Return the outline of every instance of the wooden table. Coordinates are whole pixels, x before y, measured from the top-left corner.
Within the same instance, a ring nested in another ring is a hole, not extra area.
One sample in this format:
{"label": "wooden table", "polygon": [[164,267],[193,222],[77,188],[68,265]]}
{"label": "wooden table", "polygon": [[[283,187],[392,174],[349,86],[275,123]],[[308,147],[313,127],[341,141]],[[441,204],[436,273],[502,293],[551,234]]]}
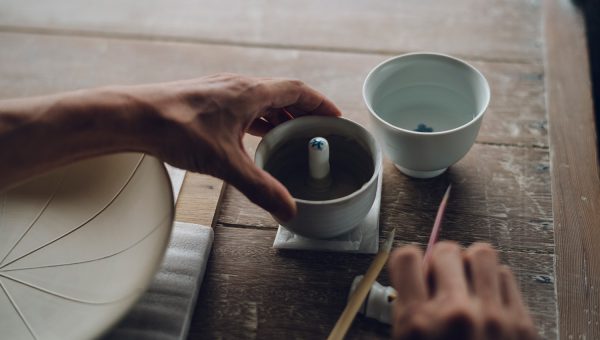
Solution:
{"label": "wooden table", "polygon": [[[130,84],[187,78],[223,71],[299,78],[330,96],[349,118],[366,125],[368,116],[361,99],[361,84],[368,70],[389,56],[420,50],[438,51],[463,58],[484,72],[492,87],[492,100],[474,148],[445,174],[432,180],[412,180],[400,174],[386,159],[385,165],[381,217],[381,238],[393,227],[398,228],[395,244],[425,244],[438,202],[449,182],[454,188],[442,237],[467,245],[475,241],[492,242],[500,251],[502,260],[513,267],[543,338],[600,338],[600,187],[587,55],[580,14],[568,0],[510,0],[494,2],[471,0],[443,1],[269,1],[218,0],[195,2],[183,0],[161,1],[110,0],[93,2],[71,1],[3,0],[0,4],[0,92],[2,98],[27,96],[116,83]],[[328,333],[343,308],[352,278],[364,272],[373,256],[324,253],[276,251],[271,247],[277,225],[269,215],[247,201],[239,192],[214,178],[188,173],[177,207],[177,220],[213,225],[217,236],[191,327],[191,338],[322,338]],[[359,317],[351,330],[351,338],[389,336],[389,327]],[[258,140],[249,138],[246,145],[251,153]],[[379,281],[388,283],[385,272]]]}

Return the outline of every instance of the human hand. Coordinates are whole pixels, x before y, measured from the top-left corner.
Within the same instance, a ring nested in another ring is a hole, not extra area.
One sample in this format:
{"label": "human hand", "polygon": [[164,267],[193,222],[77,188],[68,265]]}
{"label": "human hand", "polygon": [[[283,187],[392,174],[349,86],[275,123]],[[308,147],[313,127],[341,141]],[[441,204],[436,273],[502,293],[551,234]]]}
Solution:
{"label": "human hand", "polygon": [[496,251],[489,244],[477,243],[464,250],[454,243],[443,241],[436,244],[432,250],[432,255],[424,267],[422,251],[416,247],[409,246],[398,249],[392,253],[388,266],[393,285],[398,295],[394,303],[393,318],[393,339],[538,339],[532,320],[525,306],[513,275],[509,268],[499,264]]}
{"label": "human hand", "polygon": [[153,108],[159,114],[161,125],[165,125],[156,136],[150,138],[152,147],[149,151],[174,166],[219,177],[232,184],[252,201],[285,221],[295,214],[295,202],[285,187],[268,173],[256,167],[244,149],[242,139],[245,132],[261,136],[277,125],[290,119],[286,111],[294,116],[311,115],[341,116],[339,109],[323,95],[299,81],[283,79],[263,78],[253,78],[230,74],[221,74],[197,79],[168,83],[134,87],[129,93],[145,106]]}

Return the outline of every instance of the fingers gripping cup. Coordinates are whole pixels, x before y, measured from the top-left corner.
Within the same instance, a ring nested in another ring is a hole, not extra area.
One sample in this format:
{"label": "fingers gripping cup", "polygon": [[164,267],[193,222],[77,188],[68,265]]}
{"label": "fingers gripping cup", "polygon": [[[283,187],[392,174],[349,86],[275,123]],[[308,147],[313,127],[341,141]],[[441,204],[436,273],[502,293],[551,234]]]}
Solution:
{"label": "fingers gripping cup", "polygon": [[332,238],[346,233],[352,230],[363,221],[373,205],[377,192],[378,181],[381,171],[382,155],[378,144],[373,136],[363,127],[349,120],[342,118],[315,116],[306,116],[291,120],[276,127],[264,136],[257,149],[255,156],[255,162],[257,166],[266,170],[284,185],[295,199],[297,207],[297,214],[291,221],[277,221],[288,230],[308,238],[319,239]]}
{"label": "fingers gripping cup", "polygon": [[490,99],[490,88],[485,78],[477,69],[458,59],[444,55],[429,53],[414,53],[391,58],[376,66],[368,75],[363,86],[363,96],[370,115],[372,128],[385,153],[405,175],[418,178],[430,178],[441,174],[450,166],[462,158],[471,148],[479,131],[482,119]]}

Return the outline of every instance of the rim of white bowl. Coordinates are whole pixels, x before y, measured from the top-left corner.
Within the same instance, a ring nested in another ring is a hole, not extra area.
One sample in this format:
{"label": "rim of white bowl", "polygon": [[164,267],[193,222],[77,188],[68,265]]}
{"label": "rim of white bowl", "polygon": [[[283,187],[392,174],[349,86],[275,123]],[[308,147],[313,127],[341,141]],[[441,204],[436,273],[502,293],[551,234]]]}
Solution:
{"label": "rim of white bowl", "polygon": [[[290,120],[279,125],[278,125],[263,137],[257,147],[254,159],[256,166],[256,155],[264,144],[266,139],[273,135],[270,133],[287,125],[295,124],[299,120],[311,120],[332,119],[341,120],[356,126],[364,131],[372,140],[375,147],[374,168],[373,173],[369,180],[367,181],[357,190],[348,195],[328,200],[321,200],[319,201],[302,199],[292,196],[296,202],[309,205],[321,205],[338,203],[349,200],[367,190],[368,187],[377,179],[380,174],[382,165],[382,150],[376,138],[363,126],[345,117],[321,116],[302,116]],[[265,171],[264,164],[260,168]]]}
{"label": "rim of white bowl", "polygon": [[[491,95],[489,83],[483,74],[476,68],[469,63],[459,58],[451,56],[446,54],[433,52],[413,52],[392,57],[383,61],[373,68],[368,74],[363,83],[362,92],[363,100],[368,109],[371,116],[372,116],[391,129],[402,132],[419,136],[432,135],[442,135],[449,134],[467,127],[475,123],[484,114],[488,107],[491,97]],[[416,56],[430,56],[437,57],[440,59],[445,59],[462,65],[473,71],[482,79],[485,86],[486,97],[485,104],[473,118],[466,123],[452,129],[434,132],[421,132],[405,129],[394,125],[386,121],[378,115],[367,100],[366,93],[366,85],[375,72],[379,70],[385,65],[392,63],[398,59],[402,59]]]}

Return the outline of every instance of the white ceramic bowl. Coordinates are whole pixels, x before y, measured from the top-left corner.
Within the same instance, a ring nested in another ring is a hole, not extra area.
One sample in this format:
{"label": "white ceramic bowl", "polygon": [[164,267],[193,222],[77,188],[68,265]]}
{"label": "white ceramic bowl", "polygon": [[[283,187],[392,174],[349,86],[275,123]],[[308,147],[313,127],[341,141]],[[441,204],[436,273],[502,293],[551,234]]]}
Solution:
{"label": "white ceramic bowl", "polygon": [[169,179],[162,163],[153,157],[129,153],[99,157],[83,161],[61,168],[0,193],[0,338],[7,339],[84,339],[97,337],[121,318],[143,292],[152,279],[161,261],[169,239],[174,213],[172,191]]}
{"label": "white ceramic bowl", "polygon": [[430,53],[414,53],[391,58],[376,66],[366,77],[363,88],[363,98],[370,113],[371,121],[376,137],[380,142],[385,153],[403,173],[413,177],[428,178],[441,174],[450,166],[462,158],[472,146],[480,129],[481,122],[490,99],[490,88],[485,78],[477,69],[463,61],[446,55]]}
{"label": "white ceramic bowl", "polygon": [[[295,198],[298,211],[296,217],[289,221],[277,221],[286,228],[300,235],[311,238],[332,238],[348,232],[354,228],[363,220],[373,204],[376,194],[378,177],[381,171],[382,157],[380,147],[372,135],[364,128],[358,124],[343,118],[312,116],[305,116],[287,122],[278,126],[267,134],[260,143],[256,151],[255,162],[258,166],[264,169],[268,164],[270,159],[286,144],[299,139],[307,141],[316,136],[324,137],[330,135],[340,136],[358,143],[366,156],[368,162],[372,162],[372,168],[365,183],[357,190],[345,196],[327,200],[310,200]],[[331,154],[341,151],[330,141]],[[357,163],[356,167],[366,165]]]}

